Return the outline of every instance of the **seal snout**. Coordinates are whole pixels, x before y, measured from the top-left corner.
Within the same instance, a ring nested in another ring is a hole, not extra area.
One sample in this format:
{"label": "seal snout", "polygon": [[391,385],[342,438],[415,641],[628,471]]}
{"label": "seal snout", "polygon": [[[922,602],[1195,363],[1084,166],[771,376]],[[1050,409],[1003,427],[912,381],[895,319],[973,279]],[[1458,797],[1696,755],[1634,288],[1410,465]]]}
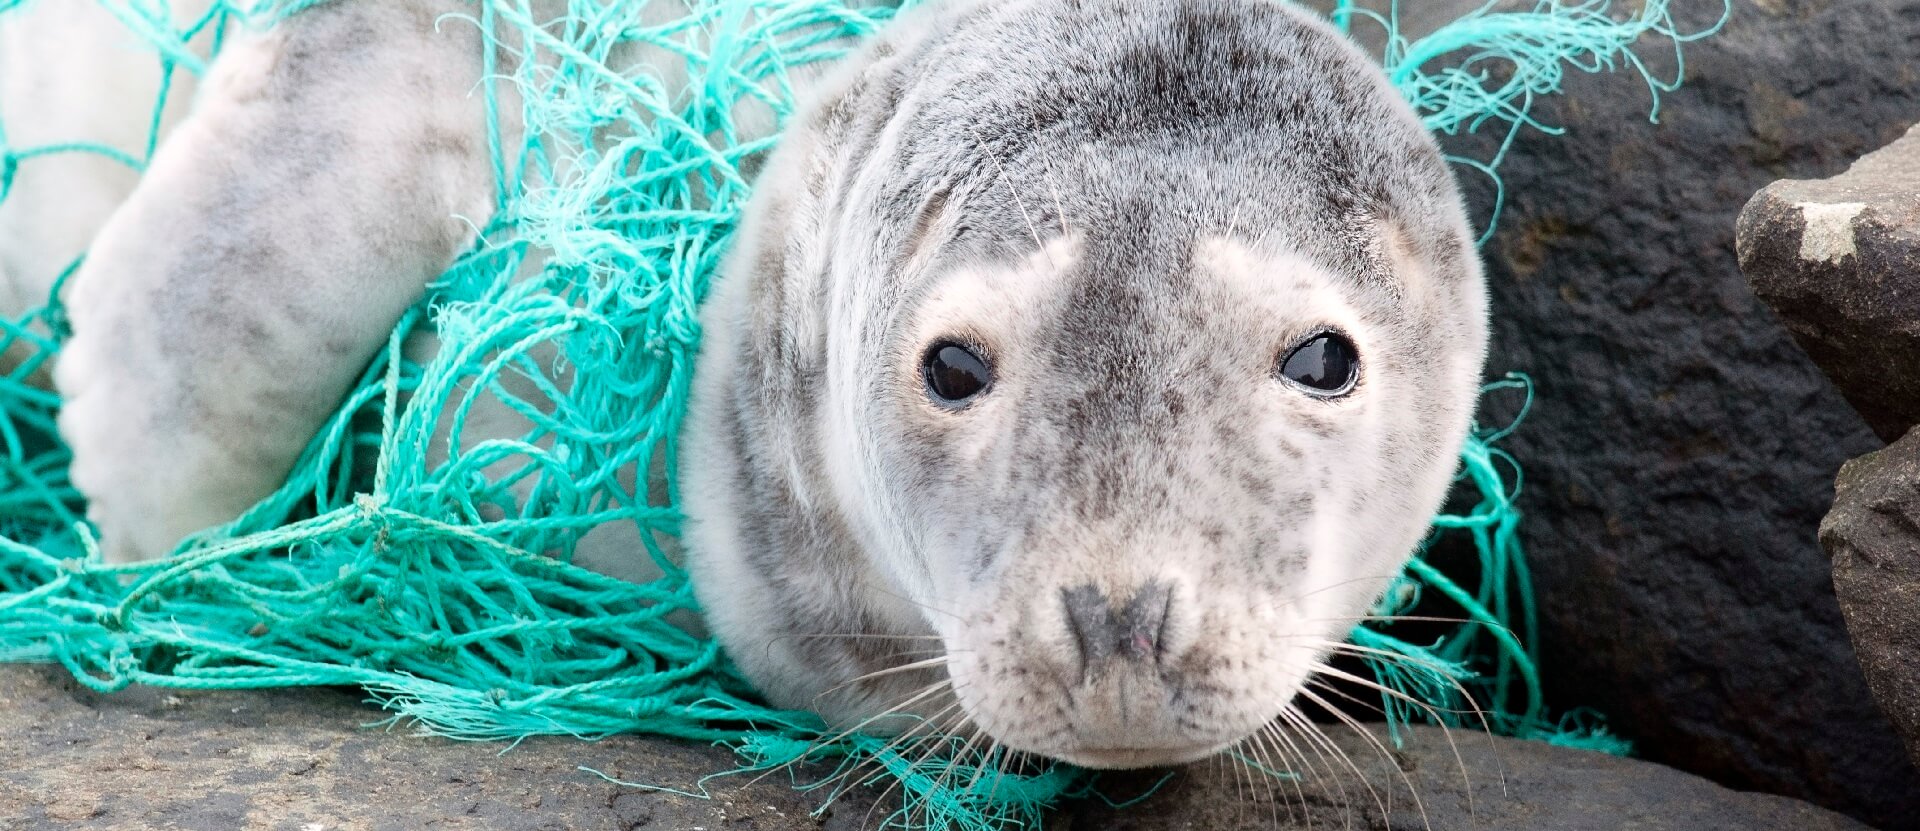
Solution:
{"label": "seal snout", "polygon": [[1089,583],[1062,590],[1065,620],[1079,653],[1080,683],[1112,661],[1117,660],[1133,663],[1159,663],[1163,657],[1164,637],[1174,594],[1165,583],[1154,579],[1143,584],[1129,599],[1117,604],[1096,585]]}
{"label": "seal snout", "polygon": [[1048,639],[1055,645],[1047,659],[1061,694],[1057,704],[1065,729],[1046,740],[1045,753],[1098,769],[1178,763],[1216,751],[1224,737],[1185,728],[1178,692],[1185,678],[1186,644],[1181,619],[1193,613],[1179,581],[1160,577],[1135,584],[1086,582],[1059,588],[1057,635]]}

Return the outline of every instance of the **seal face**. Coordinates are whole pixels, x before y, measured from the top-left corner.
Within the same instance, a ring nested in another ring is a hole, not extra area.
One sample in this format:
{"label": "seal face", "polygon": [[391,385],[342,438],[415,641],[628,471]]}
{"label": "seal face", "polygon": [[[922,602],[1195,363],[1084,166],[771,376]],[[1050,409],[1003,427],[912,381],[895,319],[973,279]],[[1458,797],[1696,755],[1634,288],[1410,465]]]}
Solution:
{"label": "seal face", "polygon": [[819,87],[769,164],[702,319],[706,334],[680,450],[689,565],[712,627],[738,664],[778,705],[815,708],[839,724],[885,730],[893,713],[981,730],[1004,746],[1101,768],[1196,760],[1238,742],[1276,718],[1411,555],[1448,488],[1476,395],[1487,337],[1485,288],[1453,180],[1432,139],[1378,70],[1333,30],[1286,5],[1260,0],[980,0],[931,5],[908,13]]}

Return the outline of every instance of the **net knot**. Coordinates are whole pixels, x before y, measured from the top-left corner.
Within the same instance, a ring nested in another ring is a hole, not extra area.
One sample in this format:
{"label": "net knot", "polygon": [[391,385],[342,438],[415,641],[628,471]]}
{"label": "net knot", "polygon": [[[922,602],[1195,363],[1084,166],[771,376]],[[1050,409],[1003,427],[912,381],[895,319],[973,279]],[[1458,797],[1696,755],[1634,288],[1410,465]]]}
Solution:
{"label": "net knot", "polygon": [[4,145],[0,145],[0,200],[6,199],[11,190],[12,185],[19,166],[19,157]]}
{"label": "net knot", "polygon": [[371,492],[360,492],[353,497],[353,503],[356,510],[362,517],[370,519],[384,518],[386,506],[386,499],[383,494]]}

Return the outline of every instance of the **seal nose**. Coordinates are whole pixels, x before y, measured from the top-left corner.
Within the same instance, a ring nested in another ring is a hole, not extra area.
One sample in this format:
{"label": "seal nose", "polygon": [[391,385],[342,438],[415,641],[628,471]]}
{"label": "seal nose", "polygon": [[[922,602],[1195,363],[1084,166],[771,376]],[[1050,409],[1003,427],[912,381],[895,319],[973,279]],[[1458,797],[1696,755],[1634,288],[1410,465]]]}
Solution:
{"label": "seal nose", "polygon": [[1148,581],[1125,604],[1114,604],[1098,586],[1087,584],[1062,590],[1066,621],[1080,654],[1083,677],[1092,668],[1114,658],[1131,661],[1159,661],[1163,636],[1173,595],[1168,586],[1158,581]]}

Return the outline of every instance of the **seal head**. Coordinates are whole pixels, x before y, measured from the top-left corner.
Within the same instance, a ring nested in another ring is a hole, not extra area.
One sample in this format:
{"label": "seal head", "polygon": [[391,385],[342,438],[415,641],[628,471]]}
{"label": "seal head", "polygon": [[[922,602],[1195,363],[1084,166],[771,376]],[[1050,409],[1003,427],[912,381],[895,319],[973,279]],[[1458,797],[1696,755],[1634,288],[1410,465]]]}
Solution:
{"label": "seal head", "polygon": [[1411,556],[1448,489],[1476,396],[1487,336],[1485,288],[1455,184],[1433,140],[1375,66],[1323,22],[1268,0],[983,0],[927,6],[905,15],[819,88],[768,165],[701,322],[706,334],[679,458],[689,564],[710,625],[736,662],[775,704],[816,709],[837,723],[885,729],[893,713],[981,731],[1005,746],[1095,767],[1130,767],[1196,760],[1233,745],[1276,718]]}

